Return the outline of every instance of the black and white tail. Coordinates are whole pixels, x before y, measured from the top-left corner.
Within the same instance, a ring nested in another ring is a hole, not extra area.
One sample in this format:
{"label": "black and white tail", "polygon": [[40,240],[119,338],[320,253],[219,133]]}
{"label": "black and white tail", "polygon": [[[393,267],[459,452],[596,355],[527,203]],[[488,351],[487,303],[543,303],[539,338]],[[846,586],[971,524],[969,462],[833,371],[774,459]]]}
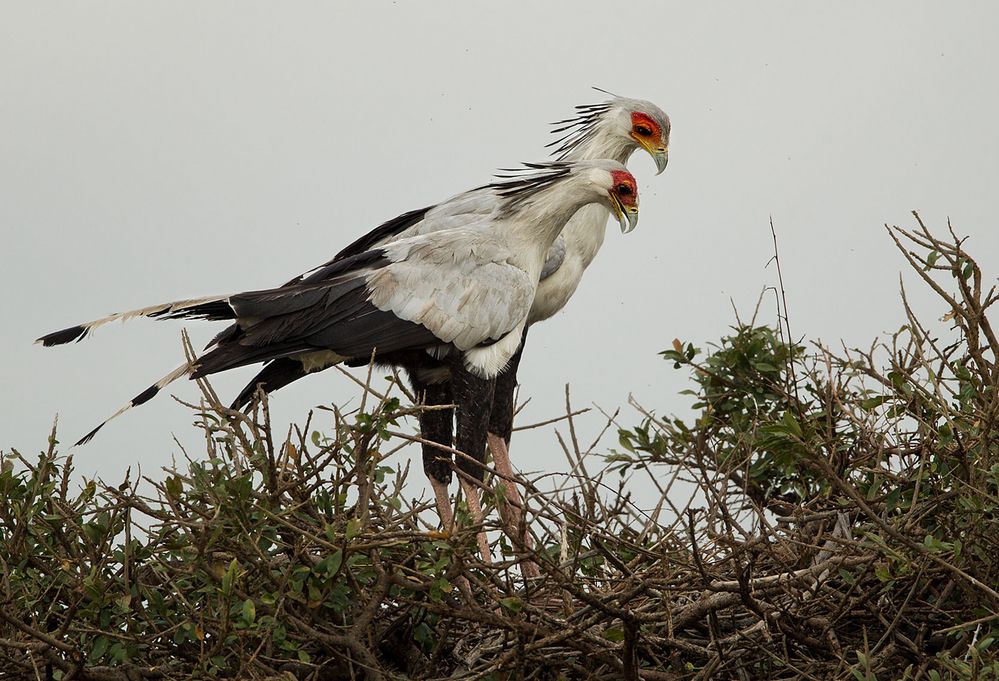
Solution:
{"label": "black and white tail", "polygon": [[140,405],[150,400],[169,384],[180,378],[189,376],[195,368],[192,364],[185,362],[133,398],[116,412],[76,442],[73,446],[78,446],[88,443],[101,429],[106,424],[132,408]]}
{"label": "black and white tail", "polygon": [[234,319],[235,314],[227,302],[229,295],[223,295],[175,301],[109,315],[105,317],[48,334],[34,341],[48,347],[83,340],[93,329],[118,320],[123,322],[140,317],[171,319],[185,318],[217,320]]}

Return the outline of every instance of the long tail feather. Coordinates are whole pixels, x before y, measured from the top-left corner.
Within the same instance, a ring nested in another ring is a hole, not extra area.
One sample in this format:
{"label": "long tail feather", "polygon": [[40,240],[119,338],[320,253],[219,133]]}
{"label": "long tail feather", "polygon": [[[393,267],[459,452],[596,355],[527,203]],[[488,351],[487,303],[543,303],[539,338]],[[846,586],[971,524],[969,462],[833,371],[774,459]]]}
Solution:
{"label": "long tail feather", "polygon": [[87,443],[109,422],[132,408],[143,404],[151,399],[169,384],[182,377],[190,375],[193,368],[189,363],[185,362],[139,394],[127,403],[116,412],[76,442],[74,446],[79,446]]}
{"label": "long tail feather", "polygon": [[185,318],[230,319],[234,318],[234,313],[225,301],[231,296],[223,295],[175,301],[109,315],[105,317],[48,334],[39,338],[35,342],[47,347],[83,340],[93,329],[118,320],[123,322],[138,317],[167,318]]}
{"label": "long tail feather", "polygon": [[307,375],[303,363],[299,359],[287,358],[274,359],[262,369],[243,389],[231,404],[232,409],[242,409],[251,403],[259,385],[265,393],[269,394]]}

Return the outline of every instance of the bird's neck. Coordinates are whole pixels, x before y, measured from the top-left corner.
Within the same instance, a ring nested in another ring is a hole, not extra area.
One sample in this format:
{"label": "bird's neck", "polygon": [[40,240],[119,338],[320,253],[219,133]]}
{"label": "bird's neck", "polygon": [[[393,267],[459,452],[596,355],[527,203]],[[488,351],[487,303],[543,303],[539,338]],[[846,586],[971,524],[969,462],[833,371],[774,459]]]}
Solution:
{"label": "bird's neck", "polygon": [[542,259],[570,219],[582,207],[594,202],[592,194],[572,189],[567,193],[553,189],[542,192],[530,200],[524,203],[519,216],[513,223],[512,228],[520,239],[531,244]]}
{"label": "bird's neck", "polygon": [[610,215],[608,208],[601,204],[589,204],[580,208],[563,229],[562,234],[566,241],[568,252],[578,259],[583,268],[588,267],[603,244]]}
{"label": "bird's neck", "polygon": [[[591,204],[581,208],[565,227],[564,234],[569,252],[578,258],[584,269],[590,264],[603,244],[610,212],[606,207],[600,204]],[[610,134],[605,128],[600,128],[585,142],[572,151],[565,159],[571,161],[609,158],[626,164],[637,147],[632,141],[622,139],[621,134]]]}

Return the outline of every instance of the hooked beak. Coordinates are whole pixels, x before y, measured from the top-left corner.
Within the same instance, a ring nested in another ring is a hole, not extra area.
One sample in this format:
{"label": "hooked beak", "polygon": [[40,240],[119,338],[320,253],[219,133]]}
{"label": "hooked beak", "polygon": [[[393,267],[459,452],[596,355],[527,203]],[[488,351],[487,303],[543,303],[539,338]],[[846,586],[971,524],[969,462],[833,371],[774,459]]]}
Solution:
{"label": "hooked beak", "polygon": [[649,151],[650,152],[657,166],[657,175],[662,173],[666,168],[668,164],[668,147],[664,147]]}
{"label": "hooked beak", "polygon": [[637,226],[639,214],[638,206],[624,206],[616,194],[612,194],[611,196],[615,214],[623,234],[627,234],[634,230]]}
{"label": "hooked beak", "polygon": [[660,139],[659,146],[655,146],[656,143],[651,139],[647,138],[643,138],[631,135],[638,143],[653,159],[657,167],[657,175],[662,173],[666,168],[668,164],[668,141],[664,142]]}

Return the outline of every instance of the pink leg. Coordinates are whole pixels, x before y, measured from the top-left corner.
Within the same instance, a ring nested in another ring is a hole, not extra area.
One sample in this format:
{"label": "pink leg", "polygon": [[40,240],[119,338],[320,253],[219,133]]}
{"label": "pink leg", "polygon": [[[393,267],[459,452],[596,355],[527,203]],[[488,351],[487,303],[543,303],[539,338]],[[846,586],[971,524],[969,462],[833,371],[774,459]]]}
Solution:
{"label": "pink leg", "polygon": [[505,441],[502,437],[489,433],[487,438],[488,444],[496,469],[501,475],[507,501],[519,511],[522,505],[522,500],[518,488],[511,478],[514,477],[512,466]]}
{"label": "pink leg", "polygon": [[483,562],[488,565],[492,563],[490,550],[487,537],[483,528],[484,516],[482,510],[478,487],[473,483],[467,480],[461,479],[460,484],[464,493],[471,517],[474,523],[479,529],[476,537],[478,546]]}
{"label": "pink leg", "polygon": [[448,492],[447,484],[432,477],[428,476],[435,495],[436,504],[442,523],[442,528],[445,533],[449,534],[453,532],[454,521],[453,512]]}
{"label": "pink leg", "polygon": [[[436,504],[442,523],[442,528],[444,533],[449,536],[454,532],[454,517],[447,484],[440,481],[428,475],[435,496]],[[472,593],[470,585],[467,579],[463,576],[459,576],[457,581],[459,588],[468,601],[472,601]]]}
{"label": "pink leg", "polygon": [[[506,516],[506,532],[511,538],[518,537],[523,541],[525,547],[530,550],[533,546],[533,539],[526,527],[521,527],[520,521],[523,511],[523,502],[518,487],[514,481],[515,477],[505,439],[490,432],[488,438],[488,444],[497,471],[502,477],[502,482],[508,504]],[[522,565],[522,571],[525,577],[531,578],[540,576],[540,571],[536,563],[527,559]]]}

